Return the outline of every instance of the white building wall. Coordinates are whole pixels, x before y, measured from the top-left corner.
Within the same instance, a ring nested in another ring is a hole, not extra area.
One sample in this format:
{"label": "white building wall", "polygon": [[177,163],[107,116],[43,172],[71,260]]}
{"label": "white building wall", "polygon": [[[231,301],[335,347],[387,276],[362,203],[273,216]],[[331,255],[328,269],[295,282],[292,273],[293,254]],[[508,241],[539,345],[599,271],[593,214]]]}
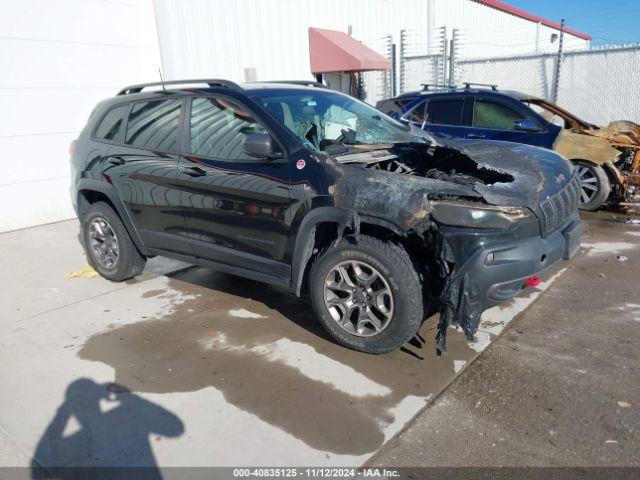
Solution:
{"label": "white building wall", "polygon": [[92,109],[99,100],[114,95],[123,85],[156,78],[160,61],[152,0],[111,1],[107,0],[0,0],[0,104],[2,108],[0,119],[0,232],[70,218],[74,215],[70,202],[68,146],[84,125]]}
{"label": "white building wall", "polygon": [[244,68],[256,68],[257,80],[290,79],[311,79],[309,56],[308,27],[314,27],[345,31],[352,25],[354,38],[370,42],[388,34],[398,32],[402,28],[424,28],[426,18],[428,0],[324,0],[320,1],[302,0],[218,0],[214,3],[208,0],[154,0],[160,36],[160,43],[164,70],[169,78],[223,77],[237,81],[244,81]]}
{"label": "white building wall", "polygon": [[[390,33],[397,43],[401,29],[426,33],[430,24],[435,28],[446,26],[450,35],[452,28],[458,28],[462,35],[462,51],[465,56],[533,52],[537,49],[557,48],[557,43],[550,43],[551,36],[556,30],[468,0],[309,0],[189,0],[154,0],[158,25],[163,67],[167,78],[221,77],[243,82],[245,68],[256,68],[257,80],[284,79],[310,79],[308,28],[314,27],[346,31],[351,24],[354,37],[374,46],[381,37]],[[587,41],[566,34],[567,46],[587,46]],[[433,6],[432,19],[429,21],[429,6]],[[424,35],[426,52],[428,35]]]}

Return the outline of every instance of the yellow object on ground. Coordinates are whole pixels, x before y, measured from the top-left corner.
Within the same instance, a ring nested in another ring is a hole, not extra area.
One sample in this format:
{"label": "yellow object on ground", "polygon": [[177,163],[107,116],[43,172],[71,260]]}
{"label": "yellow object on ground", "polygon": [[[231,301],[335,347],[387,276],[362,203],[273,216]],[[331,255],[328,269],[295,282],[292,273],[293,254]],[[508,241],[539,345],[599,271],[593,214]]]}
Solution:
{"label": "yellow object on ground", "polygon": [[89,264],[87,264],[79,270],[74,272],[67,273],[65,277],[69,279],[72,278],[91,278],[99,275]]}

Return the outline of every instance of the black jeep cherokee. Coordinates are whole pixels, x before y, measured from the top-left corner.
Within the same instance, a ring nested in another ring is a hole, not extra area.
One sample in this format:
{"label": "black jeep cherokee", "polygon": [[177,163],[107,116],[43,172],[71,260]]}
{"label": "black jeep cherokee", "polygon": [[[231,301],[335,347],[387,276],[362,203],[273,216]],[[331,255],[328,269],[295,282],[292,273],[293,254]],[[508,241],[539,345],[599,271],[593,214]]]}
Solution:
{"label": "black jeep cherokee", "polygon": [[517,294],[527,280],[560,259],[569,259],[579,247],[580,221],[577,212],[580,185],[570,163],[557,154],[541,148],[503,142],[464,140],[437,142],[421,130],[412,130],[352,97],[315,86],[274,83],[237,84],[220,80],[165,82],[161,90],[149,91],[156,83],[128,87],[97,106],[75,144],[71,160],[73,175],[72,194],[89,263],[104,277],[119,282],[142,272],[147,256],[163,255],[289,288],[295,295],[309,294],[319,321],[339,344],[376,355],[397,348],[414,336],[427,313],[436,308],[441,312],[436,347],[444,352],[447,326],[459,325],[472,340],[483,311]]}

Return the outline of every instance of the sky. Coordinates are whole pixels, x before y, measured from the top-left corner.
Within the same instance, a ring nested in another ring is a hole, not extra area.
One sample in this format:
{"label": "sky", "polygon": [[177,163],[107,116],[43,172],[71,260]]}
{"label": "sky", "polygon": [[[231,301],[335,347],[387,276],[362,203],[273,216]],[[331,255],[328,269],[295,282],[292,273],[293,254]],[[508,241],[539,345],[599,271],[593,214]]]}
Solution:
{"label": "sky", "polygon": [[567,26],[592,36],[592,45],[631,43],[640,43],[640,0],[620,0],[613,2],[605,0],[502,0],[507,4],[559,23],[563,17]]}

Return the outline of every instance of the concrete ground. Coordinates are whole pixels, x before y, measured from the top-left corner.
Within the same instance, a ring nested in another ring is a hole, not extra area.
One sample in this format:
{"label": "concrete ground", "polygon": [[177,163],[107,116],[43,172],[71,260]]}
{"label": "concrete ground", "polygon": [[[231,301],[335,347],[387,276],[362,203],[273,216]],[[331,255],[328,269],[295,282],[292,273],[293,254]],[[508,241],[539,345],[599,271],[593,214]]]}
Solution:
{"label": "concrete ground", "polygon": [[613,213],[584,214],[583,252],[527,312],[512,322],[504,333],[405,431],[368,462],[375,465],[394,466],[640,466],[640,350],[638,344],[640,337],[640,225],[629,225],[618,222]]}
{"label": "concrete ground", "polygon": [[[550,272],[544,283],[501,307],[486,311],[475,343],[467,343],[460,331],[450,330],[448,356],[435,358],[433,341],[436,318],[426,320],[417,339],[403,349],[383,356],[367,356],[332,344],[314,320],[310,305],[277,288],[160,258],[150,260],[144,275],[119,285],[91,275],[77,240],[77,222],[70,221],[0,235],[1,318],[0,328],[0,466],[82,466],[359,465],[365,463],[406,465],[443,465],[493,461],[508,464],[559,462],[561,457],[553,448],[570,450],[575,458],[629,463],[632,445],[637,449],[638,354],[632,349],[638,332],[636,248],[640,227],[608,222],[610,212],[589,216],[585,249],[567,270],[567,263]],[[479,362],[471,363],[520,314],[516,323]],[[428,405],[417,421],[396,440],[389,441]],[[618,262],[615,251],[628,257],[628,262]],[[586,454],[597,446],[600,457]],[[473,449],[463,448],[472,438]],[[462,378],[446,389],[458,374]]]}

